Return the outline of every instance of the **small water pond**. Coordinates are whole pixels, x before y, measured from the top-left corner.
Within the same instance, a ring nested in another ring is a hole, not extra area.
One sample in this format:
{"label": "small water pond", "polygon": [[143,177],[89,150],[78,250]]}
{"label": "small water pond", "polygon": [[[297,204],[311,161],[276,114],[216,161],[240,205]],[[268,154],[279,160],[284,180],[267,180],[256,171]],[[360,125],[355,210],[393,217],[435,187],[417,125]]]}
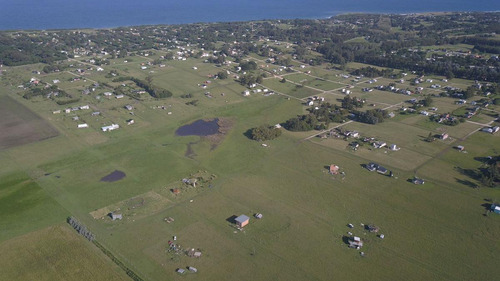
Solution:
{"label": "small water pond", "polygon": [[218,118],[211,120],[204,120],[200,119],[190,124],[180,127],[176,130],[175,134],[179,136],[193,136],[191,135],[200,136],[207,136],[217,134],[219,130]]}
{"label": "small water pond", "polygon": [[114,182],[122,179],[127,175],[123,172],[118,170],[116,170],[111,173],[103,177],[100,181],[105,182]]}

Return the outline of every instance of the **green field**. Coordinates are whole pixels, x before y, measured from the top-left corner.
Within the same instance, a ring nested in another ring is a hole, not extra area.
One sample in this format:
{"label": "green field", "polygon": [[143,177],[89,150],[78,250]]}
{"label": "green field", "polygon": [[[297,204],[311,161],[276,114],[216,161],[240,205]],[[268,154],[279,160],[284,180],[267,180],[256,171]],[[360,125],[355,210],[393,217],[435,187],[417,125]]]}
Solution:
{"label": "green field", "polygon": [[[475,158],[499,154],[499,136],[476,131],[483,126],[467,121],[454,127],[439,124],[420,114],[399,115],[376,125],[351,122],[330,124],[396,145],[402,150],[375,149],[366,144],[356,151],[346,147],[353,139],[311,137],[320,131],[292,132],[284,130],[278,139],[262,143],[248,139],[248,129],[265,124],[274,125],[305,112],[304,99],[318,94],[333,103],[344,96],[340,91],[331,91],[352,82],[352,78],[341,78],[343,72],[320,66],[306,66],[311,75],[296,73],[284,75],[285,83],[274,77],[264,79],[262,86],[281,94],[266,96],[259,92],[243,97],[245,88],[231,77],[221,80],[208,77],[224,69],[195,58],[165,62],[165,67],[153,66],[141,71],[140,63],[149,59],[136,57],[116,59],[101,72],[89,71],[86,82],[76,85],[66,81],[60,87],[78,93],[79,102],[69,105],[59,105],[47,98],[24,100],[14,80],[30,79],[30,68],[11,68],[2,77],[0,100],[11,100],[23,106],[25,116],[32,113],[61,133],[57,137],[41,138],[24,145],[0,148],[0,249],[4,255],[0,259],[0,280],[127,280],[125,273],[100,251],[65,224],[67,216],[74,216],[96,234],[96,240],[143,280],[488,280],[500,274],[496,257],[500,249],[500,215],[485,216],[485,199],[500,200],[500,190],[486,187],[466,173],[483,165]],[[143,79],[150,75],[153,84],[171,91],[174,97],[157,100],[145,93],[140,99],[104,97],[103,93],[112,89],[104,85],[88,95],[80,95],[81,88],[96,81],[116,86],[104,75],[111,70]],[[227,120],[231,127],[217,138],[174,135],[177,129],[196,120],[216,118]],[[352,95],[397,113],[410,97],[386,91],[361,92],[368,83],[354,84]],[[365,240],[364,258],[358,250],[348,248],[343,240],[349,231]],[[459,107],[452,98],[434,98],[439,113],[450,112]],[[373,161],[383,165],[395,173],[393,178],[363,169],[363,165]],[[200,258],[167,251],[174,236],[180,249],[201,251]],[[242,214],[249,216],[251,222],[240,231],[229,218]],[[116,182],[102,182],[101,178],[116,170],[124,172],[127,176]],[[423,141],[429,133],[438,134],[448,131],[450,140]],[[386,237],[381,239],[361,225],[375,224]],[[329,175],[327,168],[332,164],[337,164],[345,175]],[[175,269],[195,266],[199,272],[179,275]],[[92,108],[65,113],[63,109],[87,104]],[[114,123],[121,125],[117,131],[103,132],[101,127]],[[49,81],[71,75],[65,72],[43,76]],[[123,213],[123,220],[112,221],[108,213],[117,211]],[[408,181],[415,176],[425,178],[425,185],[415,185]],[[200,180],[196,188],[181,181],[193,178]],[[476,121],[494,124],[492,116],[486,116]],[[465,145],[467,154],[452,148],[457,145]],[[379,79],[378,84],[389,84],[392,79]],[[89,128],[77,129],[79,123],[87,123]],[[348,64],[349,68],[367,66],[362,64]],[[253,218],[255,213],[263,213],[263,219]],[[466,86],[474,81],[456,80]],[[127,125],[127,119],[135,119],[135,124]],[[189,93],[192,98],[180,97]],[[124,109],[131,104],[134,110]]]}
{"label": "green field", "polygon": [[2,253],[0,260],[2,267],[0,274],[0,279],[5,280],[43,280],[52,281],[59,280],[63,281],[72,280],[131,280],[121,269],[110,261],[89,242],[80,237],[69,226],[63,225],[56,225],[23,235],[4,242],[0,244],[0,249]]}

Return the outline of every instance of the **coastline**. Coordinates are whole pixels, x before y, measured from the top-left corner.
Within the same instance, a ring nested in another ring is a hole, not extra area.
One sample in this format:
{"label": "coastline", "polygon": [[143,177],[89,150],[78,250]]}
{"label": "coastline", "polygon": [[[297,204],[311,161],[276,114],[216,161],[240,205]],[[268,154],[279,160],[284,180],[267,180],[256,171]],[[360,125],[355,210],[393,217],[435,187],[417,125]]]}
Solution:
{"label": "coastline", "polygon": [[304,17],[286,18],[264,18],[260,19],[238,20],[203,21],[184,22],[172,23],[154,23],[134,24],[130,24],[111,26],[93,26],[49,28],[15,28],[3,29],[0,21],[0,32],[16,32],[20,31],[27,32],[50,31],[84,30],[108,30],[120,28],[128,28],[154,26],[177,26],[195,24],[212,24],[227,23],[250,22],[272,21],[289,20],[325,20],[332,19],[339,16],[352,15],[392,15],[411,16],[434,15],[441,15],[455,13],[499,13],[500,10],[488,11],[451,11],[437,11],[415,12],[403,12],[399,13],[395,12],[388,12],[344,11],[340,11],[327,16]]}

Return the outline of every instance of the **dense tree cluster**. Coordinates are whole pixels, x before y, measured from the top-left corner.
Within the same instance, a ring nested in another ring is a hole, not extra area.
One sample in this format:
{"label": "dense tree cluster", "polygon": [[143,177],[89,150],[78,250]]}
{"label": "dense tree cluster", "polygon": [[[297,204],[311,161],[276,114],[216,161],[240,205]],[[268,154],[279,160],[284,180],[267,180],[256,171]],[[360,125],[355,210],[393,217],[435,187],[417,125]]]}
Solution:
{"label": "dense tree cluster", "polygon": [[319,122],[315,115],[311,114],[307,114],[305,115],[301,115],[290,119],[285,122],[284,126],[287,130],[292,131],[309,131],[315,129],[321,129],[322,127]]}
{"label": "dense tree cluster", "polygon": [[363,123],[372,124],[377,124],[383,122],[387,117],[388,119],[388,113],[386,110],[378,109],[371,109],[373,110],[368,110],[365,112],[359,112],[355,113],[356,117],[356,120]]}
{"label": "dense tree cluster", "polygon": [[486,167],[479,169],[479,170],[481,177],[481,182],[487,186],[492,187],[496,187],[500,185],[500,156],[494,156],[496,157],[491,157],[487,160]]}
{"label": "dense tree cluster", "polygon": [[221,71],[217,73],[217,78],[221,79],[221,80],[229,78],[228,77],[228,76],[227,72],[223,71]]}
{"label": "dense tree cluster", "polygon": [[426,95],[424,99],[419,102],[425,107],[429,107],[433,104],[433,100],[431,96],[430,95]]}
{"label": "dense tree cluster", "polygon": [[342,99],[342,108],[349,110],[352,110],[356,108],[361,108],[364,106],[365,100],[363,100],[359,98],[347,96]]}
{"label": "dense tree cluster", "polygon": [[258,83],[258,84],[262,83],[263,79],[263,76],[261,75],[248,74],[240,76],[239,80],[238,80],[241,85],[246,86],[250,86],[250,85]]}
{"label": "dense tree cluster", "polygon": [[23,96],[23,98],[28,99],[29,99],[40,96],[41,97],[49,98],[57,101],[57,99],[62,98],[71,98],[73,97],[63,90],[59,89],[56,85],[52,85],[50,86],[31,86]]}
{"label": "dense tree cluster", "polygon": [[249,61],[247,62],[241,62],[239,65],[242,71],[248,71],[255,70],[257,69],[257,65],[255,61]]}
{"label": "dense tree cluster", "polygon": [[261,141],[272,140],[280,136],[282,132],[281,131],[280,129],[273,126],[265,125],[261,125],[261,126],[254,128],[250,129],[249,134],[250,134],[250,138],[254,140]]}
{"label": "dense tree cluster", "polygon": [[328,103],[322,103],[317,109],[313,108],[309,109],[309,114],[301,115],[290,119],[285,122],[284,126],[287,130],[294,131],[307,131],[315,129],[317,130],[326,129],[331,122],[335,122],[339,123],[344,122],[347,118],[349,111],[338,106]]}

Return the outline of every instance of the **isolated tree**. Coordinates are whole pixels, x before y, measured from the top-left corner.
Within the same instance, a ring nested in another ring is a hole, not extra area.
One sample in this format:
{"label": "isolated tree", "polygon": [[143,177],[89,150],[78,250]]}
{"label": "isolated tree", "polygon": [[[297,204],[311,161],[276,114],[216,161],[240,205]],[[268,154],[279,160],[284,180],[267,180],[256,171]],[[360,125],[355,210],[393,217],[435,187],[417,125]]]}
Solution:
{"label": "isolated tree", "polygon": [[425,140],[428,142],[432,142],[434,141],[434,137],[432,133],[433,132],[429,132],[429,134]]}

